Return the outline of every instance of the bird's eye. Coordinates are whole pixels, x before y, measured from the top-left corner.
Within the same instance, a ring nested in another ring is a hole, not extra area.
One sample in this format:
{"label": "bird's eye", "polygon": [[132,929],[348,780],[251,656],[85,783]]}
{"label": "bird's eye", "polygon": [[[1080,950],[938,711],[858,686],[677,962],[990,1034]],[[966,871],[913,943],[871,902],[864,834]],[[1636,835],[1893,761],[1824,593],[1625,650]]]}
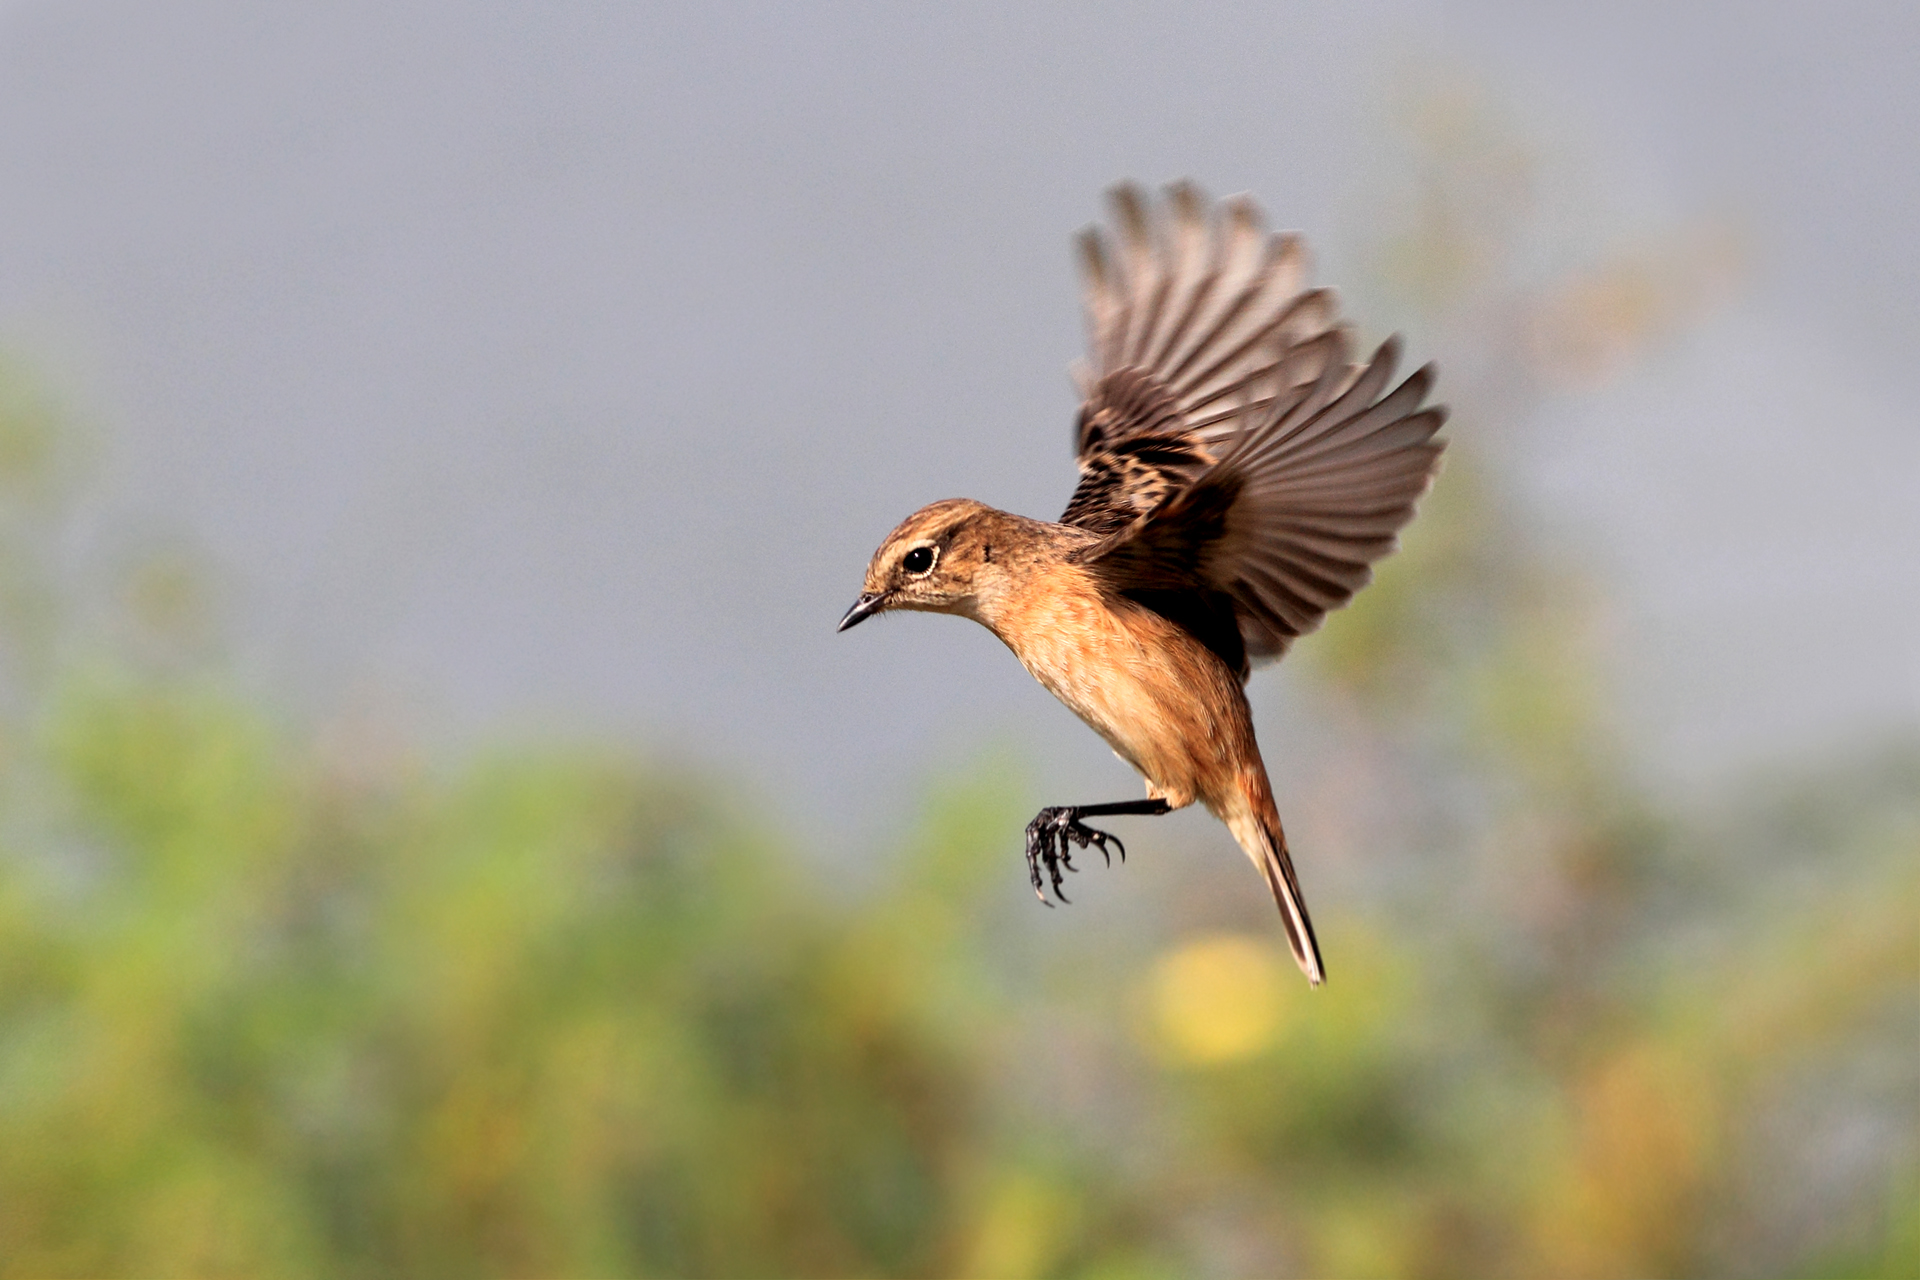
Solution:
{"label": "bird's eye", "polygon": [[925,574],[931,570],[935,557],[932,549],[925,546],[912,548],[902,559],[902,566],[906,572],[916,575]]}

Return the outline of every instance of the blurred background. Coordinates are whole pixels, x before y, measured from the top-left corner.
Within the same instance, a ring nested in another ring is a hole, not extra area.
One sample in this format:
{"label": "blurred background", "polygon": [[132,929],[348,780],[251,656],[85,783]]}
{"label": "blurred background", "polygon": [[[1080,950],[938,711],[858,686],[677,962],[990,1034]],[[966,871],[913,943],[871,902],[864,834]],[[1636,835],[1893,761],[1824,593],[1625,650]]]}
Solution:
{"label": "blurred background", "polygon": [[[1916,1276],[1920,1262],[1920,314],[1920,95],[1910,6],[1378,4],[1089,7],[329,4],[0,3],[0,1275]],[[1332,980],[1311,995],[1293,969],[1259,878],[1206,815],[1115,822],[1132,858],[1076,876],[1071,909],[1042,911],[1027,888],[1019,830],[1040,804],[1132,798],[1140,782],[978,627],[913,616],[834,636],[874,544],[909,510],[954,495],[1050,517],[1066,502],[1080,322],[1069,242],[1120,178],[1254,192],[1276,225],[1302,230],[1367,340],[1401,330],[1452,406],[1450,466],[1375,586],[1250,691]]]}

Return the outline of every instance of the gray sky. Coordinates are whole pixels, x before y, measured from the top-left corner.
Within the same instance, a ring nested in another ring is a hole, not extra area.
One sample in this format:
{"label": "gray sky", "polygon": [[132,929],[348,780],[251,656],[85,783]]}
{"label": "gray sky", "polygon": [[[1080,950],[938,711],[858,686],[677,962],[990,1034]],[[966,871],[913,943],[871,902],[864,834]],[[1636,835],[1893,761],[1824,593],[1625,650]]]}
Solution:
{"label": "gray sky", "polygon": [[[991,737],[1020,740],[1056,800],[1132,796],[1139,785],[983,631],[948,619],[910,618],[833,636],[874,543],[923,501],[960,494],[1050,517],[1071,489],[1069,362],[1081,341],[1068,241],[1121,176],[1255,192],[1277,223],[1306,231],[1334,284],[1362,252],[1354,211],[1396,163],[1383,102],[1424,63],[1472,76],[1557,146],[1600,231],[1731,218],[1749,246],[1746,282],[1704,325],[1624,384],[1558,400],[1520,450],[1531,491],[1612,575],[1619,597],[1622,702],[1654,761],[1696,779],[1920,719],[1920,423],[1916,423],[1920,90],[1911,71],[1920,18],[1909,6],[1299,4],[1119,6],[320,5],[16,3],[0,8],[0,344],[39,365],[104,431],[99,530],[187,530],[228,567],[248,666],[319,710],[367,690],[403,701],[459,741],[536,726],[612,733],[692,758],[746,762],[757,786],[817,832],[845,835],[891,823],[933,763]],[[1259,678],[1269,756],[1283,756],[1284,676]],[[1446,342],[1414,331],[1416,358]]]}

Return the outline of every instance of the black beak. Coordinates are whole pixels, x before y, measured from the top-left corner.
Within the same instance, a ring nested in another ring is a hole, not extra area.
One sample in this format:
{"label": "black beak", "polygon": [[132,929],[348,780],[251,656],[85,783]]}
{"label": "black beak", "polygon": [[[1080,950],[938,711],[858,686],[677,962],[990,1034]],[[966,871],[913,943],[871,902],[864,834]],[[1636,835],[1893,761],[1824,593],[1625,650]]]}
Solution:
{"label": "black beak", "polygon": [[837,631],[842,632],[854,626],[883,608],[885,597],[884,593],[864,593],[859,596],[838,625]]}

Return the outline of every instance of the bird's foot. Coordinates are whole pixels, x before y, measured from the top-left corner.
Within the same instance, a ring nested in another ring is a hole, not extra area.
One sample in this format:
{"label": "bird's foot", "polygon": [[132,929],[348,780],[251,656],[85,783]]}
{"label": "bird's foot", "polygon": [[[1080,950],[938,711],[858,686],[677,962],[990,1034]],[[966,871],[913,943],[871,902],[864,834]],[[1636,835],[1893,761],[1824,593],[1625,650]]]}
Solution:
{"label": "bird's foot", "polygon": [[1079,821],[1081,808],[1068,806],[1044,808],[1026,828],[1026,856],[1033,888],[1043,904],[1051,906],[1046,890],[1049,881],[1055,898],[1068,903],[1062,891],[1062,869],[1076,871],[1071,861],[1072,847],[1096,847],[1111,866],[1110,843],[1125,861],[1125,845],[1112,834],[1087,827]]}

